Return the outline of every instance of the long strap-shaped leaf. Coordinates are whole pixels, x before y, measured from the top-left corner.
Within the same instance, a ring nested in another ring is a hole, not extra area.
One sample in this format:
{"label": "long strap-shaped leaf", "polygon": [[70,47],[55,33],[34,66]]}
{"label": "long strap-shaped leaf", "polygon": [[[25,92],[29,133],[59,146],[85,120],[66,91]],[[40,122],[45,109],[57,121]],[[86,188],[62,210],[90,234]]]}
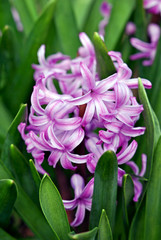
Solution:
{"label": "long strap-shaped leaf", "polygon": [[146,202],[145,221],[145,231],[144,240],[159,239],[161,239],[161,203],[161,154],[161,138],[160,136],[156,149],[154,153],[154,157],[152,171],[147,190],[146,197]]}
{"label": "long strap-shaped leaf", "polygon": [[131,14],[135,6],[135,0],[124,0],[118,1],[120,0],[115,0],[113,4],[110,20],[108,25],[107,28],[105,36],[105,42],[108,49],[109,50],[114,50],[119,39]]}
{"label": "long strap-shaped leaf", "polygon": [[111,240],[113,239],[112,234],[111,228],[109,222],[108,218],[106,214],[106,212],[103,208],[99,224],[98,235],[98,240]]}
{"label": "long strap-shaped leaf", "polygon": [[0,229],[0,239],[7,240],[17,240],[15,238],[10,235],[1,228]]}
{"label": "long strap-shaped leaf", "polygon": [[117,159],[115,154],[111,151],[107,151],[102,155],[97,164],[94,177],[95,177],[94,186],[94,191],[93,196],[92,207],[90,217],[90,227],[91,229],[97,226],[98,226],[99,221],[102,211],[104,208],[106,212],[112,229],[114,225],[114,224],[116,205],[117,184],[117,173],[118,169],[117,164]]}
{"label": "long strap-shaped leaf", "polygon": [[60,41],[63,48],[63,52],[66,54],[68,54],[72,57],[76,57],[77,52],[79,44],[78,31],[74,14],[72,8],[71,1],[69,0],[59,0],[56,7],[56,11],[54,17],[54,19],[57,31],[58,36]]}
{"label": "long strap-shaped leaf", "polygon": [[95,32],[94,35],[93,39],[95,50],[97,62],[97,68],[99,75],[99,76],[101,80],[108,77],[111,73],[115,72],[115,68],[111,59],[109,55],[108,56],[108,51],[106,46],[104,42],[101,38],[98,33]]}
{"label": "long strap-shaped leaf", "polygon": [[[23,190],[20,185],[16,183],[17,184],[18,194],[17,199],[15,203],[15,208],[18,213],[29,227],[38,238],[42,240],[58,240],[58,239],[55,233],[51,229],[47,222],[46,221],[42,213],[38,207],[37,207]],[[12,175],[4,165],[3,162],[0,161],[0,179],[7,179],[9,178],[14,180],[13,176]]]}
{"label": "long strap-shaped leaf", "polygon": [[[26,38],[24,49],[22,62],[20,65],[13,78],[13,80],[9,88],[5,91],[4,96],[5,102],[8,107],[13,114],[15,114],[20,104],[27,101],[30,95],[30,91],[32,90],[33,82],[33,72],[31,66],[32,63],[36,63],[37,61],[37,52],[41,45],[44,44],[48,35],[49,28],[53,17],[56,3],[56,0],[51,0],[46,6],[46,7],[43,12],[37,20],[34,25],[27,39]],[[13,98],[13,101],[9,100]],[[16,93],[16,98],[15,96]]]}
{"label": "long strap-shaped leaf", "polygon": [[[145,90],[141,81],[141,79],[139,79],[139,96],[140,100],[144,107],[144,118],[147,134],[147,157],[148,155],[147,167],[146,176],[149,178],[151,175],[151,173],[153,165],[153,155],[159,138],[161,133],[160,132],[160,128],[158,120],[155,114],[152,109],[147,96]],[[144,240],[145,226],[145,218],[149,216],[146,216],[146,198],[145,191],[148,189],[149,183],[148,183],[144,192],[144,196],[141,202],[138,207],[135,215],[132,222],[129,234],[129,240],[133,240],[142,239]]]}
{"label": "long strap-shaped leaf", "polygon": [[87,232],[80,233],[76,234],[72,233],[69,234],[69,237],[74,240],[93,240],[97,239],[95,238],[97,234],[98,230],[98,229],[96,226],[95,228]]}
{"label": "long strap-shaped leaf", "polygon": [[61,197],[56,187],[49,177],[48,175],[44,175],[44,176],[40,185],[40,191],[39,196],[40,194],[40,204],[43,212],[48,222],[52,228],[57,234],[58,236],[61,240],[65,240],[69,239],[68,234],[70,232],[70,228],[65,210]]}
{"label": "long strap-shaped leaf", "polygon": [[6,222],[4,221],[7,221],[10,215],[15,202],[17,197],[17,191],[16,186],[13,180],[9,179],[2,179],[4,180],[0,180],[0,225],[2,222],[2,224]]}

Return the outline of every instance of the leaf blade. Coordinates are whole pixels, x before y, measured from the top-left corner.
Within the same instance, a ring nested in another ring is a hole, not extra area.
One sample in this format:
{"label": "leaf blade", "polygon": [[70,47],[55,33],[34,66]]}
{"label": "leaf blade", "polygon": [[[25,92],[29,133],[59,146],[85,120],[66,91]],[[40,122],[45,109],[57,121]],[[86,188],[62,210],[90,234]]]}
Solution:
{"label": "leaf blade", "polygon": [[109,22],[106,30],[105,37],[105,41],[106,45],[109,50],[113,50],[115,49],[120,37],[121,37],[122,33],[129,18],[135,6],[135,0],[130,1],[126,0],[119,1],[115,0],[113,4],[113,5]]}
{"label": "leaf blade", "polygon": [[112,234],[112,232],[108,218],[106,214],[106,212],[103,208],[101,216],[99,223],[98,236],[98,240],[111,240],[113,239]]}
{"label": "leaf blade", "polygon": [[0,223],[2,224],[6,222],[10,216],[15,202],[17,197],[17,189],[15,184],[13,180],[9,179],[2,179],[4,180],[0,180],[0,213]]}
{"label": "leaf blade", "polygon": [[98,231],[98,229],[96,226],[95,228],[87,232],[80,233],[78,234],[74,234],[70,233],[69,236],[71,239],[76,240],[95,240],[96,235]]}
{"label": "leaf blade", "polygon": [[[24,191],[21,186],[17,183],[16,183],[18,191],[18,195],[14,207],[18,213],[29,227],[37,237],[42,240],[49,240],[47,239],[56,240],[60,240],[52,230],[48,224],[39,208],[37,207]],[[0,179],[12,179],[16,182],[11,173],[6,167],[0,159]],[[42,227],[43,225],[43,229]]]}
{"label": "leaf blade", "polygon": [[107,151],[102,155],[97,164],[95,172],[95,176],[94,191],[93,196],[92,207],[90,217],[90,229],[93,228],[98,225],[102,210],[103,209],[105,209],[107,213],[110,222],[111,228],[113,228],[115,215],[116,207],[117,184],[117,170],[118,172],[117,165],[117,159],[115,155],[112,151]]}
{"label": "leaf blade", "polygon": [[70,232],[70,229],[66,213],[62,202],[61,197],[57,189],[54,184],[49,177],[45,174],[41,182],[40,187],[40,193],[39,191],[40,199],[40,204],[43,212],[47,220],[52,228],[57,233],[58,237],[62,240],[66,240],[69,232]]}
{"label": "leaf blade", "polygon": [[95,49],[96,56],[97,62],[97,66],[100,79],[103,79],[107,77],[112,73],[115,72],[115,68],[111,59],[109,55],[108,56],[108,51],[106,46],[105,44],[101,38],[98,33],[95,32],[94,34],[93,41]]}

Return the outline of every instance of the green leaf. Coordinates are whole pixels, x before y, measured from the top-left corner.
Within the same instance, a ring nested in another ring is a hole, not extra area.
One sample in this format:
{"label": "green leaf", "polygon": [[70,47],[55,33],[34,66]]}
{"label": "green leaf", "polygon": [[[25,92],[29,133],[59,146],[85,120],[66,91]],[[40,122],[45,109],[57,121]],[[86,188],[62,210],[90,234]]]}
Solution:
{"label": "green leaf", "polygon": [[17,191],[16,186],[13,180],[9,179],[2,179],[4,180],[0,180],[0,224],[2,224],[6,222],[10,216],[15,202],[17,197]]}
{"label": "green leaf", "polygon": [[17,128],[20,122],[24,120],[25,117],[26,105],[22,104],[24,105],[21,105],[20,109],[17,114],[15,118],[11,124],[6,137],[2,151],[1,160],[2,158],[2,160],[11,172],[12,172],[10,153],[10,145],[13,144],[17,145],[16,144],[20,143],[20,141],[22,141],[19,133]]}
{"label": "green leaf", "polygon": [[[46,6],[46,7],[43,12],[37,20],[34,25],[33,28],[25,42],[23,50],[24,50],[23,55],[22,62],[15,74],[12,83],[5,93],[5,101],[8,107],[14,115],[16,111],[17,113],[17,108],[19,107],[20,103],[28,101],[31,94],[32,88],[34,83],[33,78],[33,71],[30,64],[38,62],[37,61],[37,52],[41,45],[44,44],[48,35],[49,28],[51,20],[52,20],[55,8],[56,0],[52,0]],[[15,99],[15,95],[16,93],[16,97]]]}
{"label": "green leaf", "polygon": [[8,0],[0,0],[0,29],[3,29],[5,25],[9,25],[13,27],[16,31],[16,26],[11,13],[10,8],[10,4]]}
{"label": "green leaf", "polygon": [[147,78],[151,81],[153,86],[152,89],[152,93],[153,94],[149,95],[150,101],[154,110],[155,111],[157,116],[159,120],[160,123],[161,121],[161,112],[160,110],[161,106],[160,102],[161,102],[160,90],[161,82],[161,53],[160,55],[161,49],[161,36],[160,39],[158,43],[155,59],[150,71],[148,74]]}
{"label": "green leaf", "polygon": [[56,7],[56,11],[54,17],[54,19],[58,36],[59,40],[61,43],[63,50],[64,53],[69,55],[72,57],[76,57],[79,45],[80,45],[78,38],[78,30],[76,24],[76,22],[73,11],[72,10],[71,1],[69,0],[59,0]]}
{"label": "green leaf", "polygon": [[130,0],[132,1],[126,0],[120,0],[122,1],[115,0],[113,4],[113,5],[110,18],[105,35],[105,42],[108,49],[109,50],[114,50],[123,32],[127,22],[134,9],[135,5],[135,0]]}
{"label": "green leaf", "polygon": [[145,11],[144,7],[143,0],[136,0],[136,5],[135,14],[134,18],[135,18],[136,30],[135,36],[140,39],[144,41],[148,40],[147,39],[147,33],[146,24]]}
{"label": "green leaf", "polygon": [[1,97],[0,99],[0,111],[1,115],[0,120],[0,131],[1,135],[5,137],[7,133],[7,131],[12,121],[12,118],[8,110],[3,103]]}
{"label": "green leaf", "polygon": [[[20,184],[24,190],[37,205],[39,205],[38,188],[35,187],[34,181],[31,174],[29,164],[23,155],[19,150],[17,147],[12,144],[11,144],[10,148],[11,158],[11,163],[12,171],[16,180],[16,182]],[[37,189],[37,193],[36,191]]]}
{"label": "green leaf", "polygon": [[69,236],[71,239],[76,240],[94,240],[96,239],[96,235],[98,231],[98,229],[96,226],[95,228],[87,232],[85,232],[77,234],[70,233]]}
{"label": "green leaf", "polygon": [[5,240],[17,240],[15,238],[10,235],[1,228],[0,229],[0,239]]}
{"label": "green leaf", "polygon": [[106,212],[103,208],[99,224],[98,235],[98,240],[111,240],[113,239],[112,234],[112,232],[108,218],[106,214]]}
{"label": "green leaf", "polygon": [[77,24],[80,31],[82,31],[83,25],[84,27],[85,20],[89,14],[90,7],[93,0],[76,0],[72,1],[73,5],[73,9],[75,14]]}
{"label": "green leaf", "polygon": [[111,75],[111,73],[115,72],[115,68],[111,59],[109,55],[108,56],[108,51],[106,46],[104,42],[101,38],[98,33],[95,32],[94,34],[93,41],[95,49],[96,56],[97,62],[97,68],[99,75],[100,79],[103,79]]}
{"label": "green leaf", "polygon": [[[4,76],[1,74],[4,74],[3,71],[5,72],[5,79],[3,84],[4,86],[2,87],[9,87],[14,74],[16,68],[17,68],[19,60],[19,49],[17,45],[17,40],[15,34],[15,33],[11,27],[7,26],[5,26],[3,30],[2,37],[0,45],[0,77],[1,81]],[[20,44],[19,42],[19,46],[20,48]]]}
{"label": "green leaf", "polygon": [[145,211],[145,207],[146,203],[145,202],[145,198],[144,198],[141,203],[138,207],[135,215],[132,222],[129,233],[129,240],[136,240],[140,239],[144,240],[144,227]]}
{"label": "green leaf", "polygon": [[127,174],[126,173],[123,177],[123,182],[122,186],[123,190],[123,208],[122,206],[124,219],[126,229],[130,228],[129,227],[129,218],[128,214],[130,211],[130,204],[133,198],[134,194],[134,185],[131,177]]}
{"label": "green leaf", "polygon": [[18,192],[17,199],[14,206],[15,209],[24,221],[32,231],[39,239],[44,240],[59,240],[54,232],[50,227],[47,222],[39,208],[37,207],[24,191],[20,185],[16,182],[11,173],[6,167],[3,163],[4,162],[0,161],[0,179],[9,179],[7,178],[13,179],[16,183]]}
{"label": "green leaf", "polygon": [[70,228],[67,217],[61,197],[56,187],[49,177],[49,176],[45,174],[42,180],[40,187],[40,204],[43,212],[47,220],[52,228],[56,233],[61,240],[64,240],[69,239],[68,234],[70,232]]}
{"label": "green leaf", "polygon": [[94,186],[94,191],[93,196],[92,207],[90,217],[90,229],[94,228],[94,227],[98,226],[99,221],[102,211],[104,208],[106,212],[110,222],[111,228],[113,228],[114,224],[116,205],[117,185],[117,176],[118,172],[117,161],[116,155],[111,151],[107,151],[102,155],[97,164],[94,177],[95,177]]}
{"label": "green leaf", "polygon": [[[147,146],[147,166],[146,177],[149,178],[151,177],[151,173],[153,168],[153,159],[154,151],[156,147],[156,145],[161,134],[160,133],[160,126],[157,118],[153,110],[152,109],[150,104],[146,93],[140,78],[139,81],[139,96],[140,100],[143,105],[144,109],[144,112],[143,112],[146,130],[147,138],[146,136]],[[144,195],[138,207],[130,228],[129,236],[129,240],[131,240],[144,239],[145,227],[146,206],[146,191],[148,190],[149,184],[149,180],[144,191]]]}
{"label": "green leaf", "polygon": [[93,33],[97,31],[98,31],[98,27],[99,23],[103,18],[100,12],[100,7],[102,3],[102,0],[95,0],[91,1],[91,2],[88,14],[86,15],[86,19],[84,20],[84,24],[83,31],[87,33],[87,35],[91,38],[93,37]]}
{"label": "green leaf", "polygon": [[155,239],[160,239],[161,237],[161,227],[160,229],[161,223],[161,203],[160,205],[161,199],[161,173],[160,175],[161,167],[161,137],[160,137],[154,153],[154,157],[152,171],[147,190],[146,197],[146,203],[145,222],[145,234],[144,239],[148,240]]}
{"label": "green leaf", "polygon": [[39,173],[37,171],[32,159],[30,159],[29,162],[30,170],[34,181],[37,188],[38,189],[39,189],[41,181],[41,179]]}
{"label": "green leaf", "polygon": [[159,123],[152,109],[150,104],[146,93],[143,85],[141,79],[139,79],[139,91],[138,89],[139,98],[144,107],[144,111],[143,113],[146,130],[147,138],[147,155],[148,159],[147,164],[146,176],[147,178],[149,177],[152,165],[153,153],[156,146],[158,140],[161,134],[160,127]]}

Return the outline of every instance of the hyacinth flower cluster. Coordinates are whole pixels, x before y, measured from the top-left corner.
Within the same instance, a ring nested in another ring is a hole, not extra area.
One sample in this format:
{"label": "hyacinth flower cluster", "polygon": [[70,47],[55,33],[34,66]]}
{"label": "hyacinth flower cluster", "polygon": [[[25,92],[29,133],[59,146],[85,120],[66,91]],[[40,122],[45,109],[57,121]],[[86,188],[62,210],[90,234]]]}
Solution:
{"label": "hyacinth flower cluster", "polygon": [[[86,34],[82,32],[79,36],[82,45],[78,50],[78,56],[74,59],[61,53],[57,53],[45,58],[45,45],[41,46],[38,52],[38,58],[39,64],[33,64],[35,84],[31,98],[31,106],[28,121],[28,123],[21,123],[18,127],[20,133],[27,147],[27,151],[32,154],[37,170],[42,174],[46,173],[42,166],[43,161],[47,160],[49,165],[55,169],[59,161],[63,169],[70,169],[73,173],[71,180],[71,185],[74,190],[74,200],[62,200],[66,209],[71,210],[76,209],[76,214],[71,226],[75,227],[80,225],[83,221],[85,217],[85,210],[91,210],[94,181],[94,174],[97,163],[102,154],[108,150],[112,150],[116,154],[118,162],[118,185],[121,186],[123,177],[126,172],[121,166],[125,164],[131,169],[134,186],[134,195],[133,200],[138,201],[142,191],[142,185],[138,178],[144,176],[146,169],[146,155],[142,153],[142,167],[141,171],[132,159],[137,149],[138,143],[132,138],[141,135],[145,133],[145,127],[135,127],[135,124],[139,118],[144,106],[139,104],[133,94],[132,89],[138,88],[138,78],[132,78],[132,71],[123,61],[121,57],[121,53],[112,51],[107,53],[110,57],[115,67],[115,73],[101,80],[97,71],[97,65],[95,51],[93,44]],[[108,22],[111,6],[104,5],[100,8],[104,19],[100,24],[99,31],[102,38],[104,34],[104,28]],[[92,179],[87,184],[87,179],[82,179],[80,167],[84,163]],[[151,88],[151,83],[145,79],[141,79],[145,88]]]}
{"label": "hyacinth flower cluster", "polygon": [[[135,188],[135,191],[133,200],[137,202],[142,190],[142,185],[136,176],[143,176],[146,169],[146,155],[142,154],[142,169],[139,174],[139,169],[135,163],[131,160],[137,149],[137,142],[131,138],[144,134],[146,128],[142,127],[135,127],[135,124],[143,110],[143,106],[138,104],[133,94],[132,90],[138,87],[138,78],[131,78],[132,72],[123,61],[119,53],[112,51],[108,53],[115,65],[116,69],[116,73],[104,79],[100,79],[96,69],[96,58],[94,48],[90,40],[85,33],[80,33],[79,37],[82,44],[78,51],[79,56],[73,59],[60,53],[55,54],[45,59],[45,47],[43,44],[38,52],[39,65],[33,64],[34,72],[35,84],[31,98],[31,107],[29,117],[29,124],[21,123],[18,128],[27,147],[27,151],[31,153],[34,159],[36,168],[40,173],[44,174],[45,170],[41,166],[44,160],[45,154],[49,152],[48,163],[55,168],[59,160],[62,167],[74,171],[78,168],[80,164],[86,164],[88,170],[93,177],[98,160],[105,151],[110,150],[115,151],[118,161],[118,185],[122,186],[122,179],[125,172],[120,166],[124,164],[128,165],[132,170],[134,174],[133,180]],[[72,186],[75,192],[75,198],[72,200],[64,200],[64,205],[66,209],[73,209],[77,207],[75,218],[71,225],[76,226],[80,225],[83,221],[85,214],[85,209],[90,210],[91,206],[94,180],[93,178],[84,187],[84,179],[78,174],[74,174],[71,180]],[[143,83],[146,88],[150,88],[151,84],[148,80],[142,79]],[[83,144],[84,150],[80,152],[77,147]],[[59,93],[54,84],[55,80],[59,85]],[[100,129],[97,135],[95,132],[96,129]]]}
{"label": "hyacinth flower cluster", "polygon": [[161,14],[161,1],[159,0],[144,0],[144,8],[148,10],[150,13],[155,14]]}
{"label": "hyacinth flower cluster", "polygon": [[[152,19],[147,28],[147,37],[149,38],[149,42],[145,42],[137,38],[131,38],[130,41],[133,47],[134,47],[141,52],[139,52],[130,56],[131,61],[132,60],[136,60],[144,58],[143,63],[142,61],[143,66],[149,66],[153,64],[156,55],[158,43],[160,36],[161,32],[160,27],[157,23],[153,22],[153,19]],[[144,0],[143,5],[144,9],[146,10],[150,13],[155,16],[157,14],[161,14],[161,1],[159,0]],[[135,25],[133,25],[133,27],[131,22],[127,27],[126,32],[129,33],[135,28]]]}
{"label": "hyacinth flower cluster", "polygon": [[155,58],[156,53],[157,49],[158,42],[160,37],[160,28],[157,24],[153,23],[150,23],[147,30],[148,31],[148,35],[150,39],[150,42],[148,43],[143,41],[136,38],[131,38],[130,41],[133,47],[134,47],[139,50],[140,50],[140,52],[132,55],[130,57],[131,60],[135,60],[144,58],[147,59],[142,62],[143,65],[146,66],[152,65]]}

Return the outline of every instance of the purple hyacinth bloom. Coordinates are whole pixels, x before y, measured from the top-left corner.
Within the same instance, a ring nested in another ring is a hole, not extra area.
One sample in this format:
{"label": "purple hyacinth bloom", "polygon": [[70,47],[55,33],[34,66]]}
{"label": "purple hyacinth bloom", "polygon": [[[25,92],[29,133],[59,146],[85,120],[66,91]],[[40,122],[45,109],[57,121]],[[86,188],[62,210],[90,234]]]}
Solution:
{"label": "purple hyacinth bloom", "polygon": [[11,12],[14,20],[16,24],[16,26],[18,30],[18,31],[22,32],[23,31],[23,27],[18,11],[15,9],[17,8],[11,7]]}
{"label": "purple hyacinth bloom", "polygon": [[92,200],[93,191],[94,183],[94,178],[91,179],[85,187],[84,180],[79,174],[74,174],[71,179],[71,184],[74,191],[75,196],[73,200],[63,200],[64,205],[66,209],[72,210],[76,208],[77,208],[74,221],[71,224],[71,226],[75,227],[80,225],[83,221],[85,216],[85,211],[86,209],[90,211],[91,210]]}
{"label": "purple hyacinth bloom", "polygon": [[94,154],[94,158],[93,158],[88,161],[87,162],[87,166],[88,170],[92,173],[96,172],[95,171],[96,166],[99,159],[104,152],[108,150],[113,150],[116,154],[118,162],[118,186],[122,186],[123,177],[126,172],[120,167],[123,163],[124,164],[128,165],[132,170],[135,175],[135,176],[132,177],[134,185],[134,195],[133,200],[137,202],[142,192],[142,185],[137,177],[137,176],[141,177],[144,176],[146,170],[146,166],[147,158],[145,154],[142,154],[142,168],[140,172],[138,167],[131,159],[134,155],[136,151],[137,147],[137,143],[134,139],[131,144],[128,147],[128,143],[124,143],[121,150],[117,153],[117,141],[113,142],[113,144],[109,145],[110,144],[105,144],[103,148],[102,145],[97,144],[98,142],[98,137],[95,135],[86,140],[86,147],[89,152],[93,152]]}
{"label": "purple hyacinth bloom", "polygon": [[[118,185],[121,186],[123,177],[126,172],[122,169],[123,165],[128,165],[134,174],[132,176],[134,184],[134,201],[137,201],[142,191],[142,185],[139,180],[139,177],[144,175],[146,168],[145,160],[146,156],[142,156],[143,167],[140,173],[138,167],[132,160],[138,146],[136,141],[131,138],[144,134],[146,127],[136,127],[135,125],[143,110],[143,106],[139,104],[133,94],[132,89],[138,88],[138,78],[132,78],[132,71],[122,59],[121,53],[112,51],[108,52],[114,64],[116,71],[113,75],[100,79],[97,69],[95,50],[91,41],[85,33],[80,33],[79,36],[82,46],[78,48],[78,56],[74,59],[61,53],[57,53],[45,58],[45,45],[41,46],[38,52],[38,60],[39,64],[33,64],[35,84],[31,98],[31,106],[28,121],[28,123],[21,123],[18,128],[27,147],[27,151],[32,154],[37,170],[44,175],[45,171],[42,167],[43,161],[47,160],[49,165],[56,168],[58,161],[64,169],[69,169],[73,171],[77,168],[81,172],[80,164],[84,164],[87,168],[91,177],[93,177],[98,160],[105,151],[110,150],[114,151],[117,157],[118,163]],[[76,226],[80,225],[84,220],[86,208],[90,212],[93,192],[94,177],[86,186],[83,179],[79,174],[74,174],[71,181],[75,196],[73,200],[63,200],[65,208],[71,210],[77,208],[75,218],[71,225]],[[103,3],[101,11],[107,24],[111,8],[107,3]],[[146,79],[141,79],[145,88],[151,88],[151,83]],[[102,22],[102,30],[104,30],[105,22]]]}
{"label": "purple hyacinth bloom", "polygon": [[157,47],[158,41],[160,37],[160,28],[157,24],[151,23],[148,27],[148,34],[150,38],[150,43],[147,43],[140,40],[136,38],[131,38],[131,40],[130,41],[133,46],[134,47],[139,50],[142,51],[131,56],[130,57],[131,60],[135,60],[143,58],[147,58],[149,60],[144,60],[143,63],[144,66],[147,66],[152,65],[153,62],[156,54]]}
{"label": "purple hyacinth bloom", "polygon": [[142,154],[142,168],[139,174],[139,169],[137,165],[132,161],[128,162],[127,164],[133,171],[136,176],[132,176],[133,181],[134,185],[134,191],[135,195],[134,196],[133,201],[137,202],[142,192],[142,188],[143,188],[141,183],[139,181],[137,177],[137,176],[142,177],[143,177],[146,171],[147,160],[147,156],[144,154]]}
{"label": "purple hyacinth bloom", "polygon": [[104,2],[101,4],[100,11],[101,13],[104,18],[100,23],[99,26],[99,33],[101,37],[104,37],[105,33],[105,28],[107,25],[109,21],[110,16],[112,7],[111,4],[107,3],[108,2]]}
{"label": "purple hyacinth bloom", "polygon": [[136,30],[136,25],[132,22],[128,22],[126,26],[125,33],[126,31],[126,34],[130,36],[131,35],[135,34]]}
{"label": "purple hyacinth bloom", "polygon": [[161,1],[159,0],[144,0],[144,8],[148,10],[148,12],[152,13],[153,14],[161,14]]}
{"label": "purple hyacinth bloom", "polygon": [[45,58],[45,45],[42,45],[39,49],[37,54],[38,56],[38,58],[39,64],[32,64],[32,66],[35,71],[34,75],[34,79],[37,80],[37,77],[38,79],[43,72],[44,77],[45,76],[50,73],[57,72],[66,72],[66,70],[68,70],[70,66],[70,57],[61,53],[57,53],[50,56],[46,59]]}

